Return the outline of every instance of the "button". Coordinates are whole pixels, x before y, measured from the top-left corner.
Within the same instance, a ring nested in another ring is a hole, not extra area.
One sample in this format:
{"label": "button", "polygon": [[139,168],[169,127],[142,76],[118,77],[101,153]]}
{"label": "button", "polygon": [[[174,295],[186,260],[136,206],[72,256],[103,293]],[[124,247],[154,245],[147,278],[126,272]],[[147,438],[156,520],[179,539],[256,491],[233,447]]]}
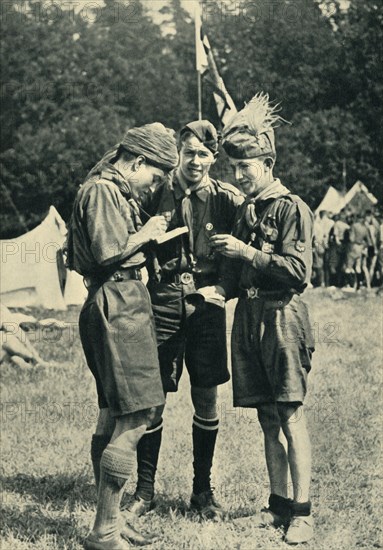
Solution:
{"label": "button", "polygon": [[188,273],[182,273],[180,279],[183,284],[188,284],[192,282],[193,281],[193,277],[192,274]]}

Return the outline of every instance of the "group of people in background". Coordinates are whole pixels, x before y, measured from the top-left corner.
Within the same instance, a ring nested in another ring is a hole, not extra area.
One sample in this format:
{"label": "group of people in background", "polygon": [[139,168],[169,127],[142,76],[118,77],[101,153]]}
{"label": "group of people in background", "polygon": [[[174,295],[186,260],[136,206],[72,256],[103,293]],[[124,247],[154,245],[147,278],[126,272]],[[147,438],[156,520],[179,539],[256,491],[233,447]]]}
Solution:
{"label": "group of people in background", "polygon": [[345,208],[338,214],[333,215],[330,211],[321,210],[316,218],[314,225],[314,258],[312,284],[316,286],[334,286],[352,291],[365,287],[369,289],[373,286],[381,286],[383,275],[383,221],[381,213],[368,209],[363,212],[353,212]]}

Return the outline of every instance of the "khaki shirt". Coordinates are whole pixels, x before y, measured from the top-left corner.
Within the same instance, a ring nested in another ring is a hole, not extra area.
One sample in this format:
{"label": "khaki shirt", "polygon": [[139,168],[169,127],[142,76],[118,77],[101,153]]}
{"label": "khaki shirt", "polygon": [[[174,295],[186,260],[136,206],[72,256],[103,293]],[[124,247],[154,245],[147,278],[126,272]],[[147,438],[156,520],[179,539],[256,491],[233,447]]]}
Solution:
{"label": "khaki shirt", "polygon": [[79,190],[74,204],[72,216],[68,230],[68,263],[70,268],[85,276],[100,276],[109,274],[121,267],[141,267],[145,261],[145,254],[141,251],[128,255],[126,251],[128,242],[131,244],[134,235],[142,226],[136,201],[132,198],[129,185],[120,173],[111,165],[106,165],[100,174],[96,174],[88,179]]}
{"label": "khaki shirt", "polygon": [[295,195],[290,194],[277,198],[255,203],[256,219],[252,227],[247,220],[246,211],[251,201],[246,200],[239,213],[233,235],[258,251],[252,262],[241,260],[231,260],[227,258],[223,264],[220,284],[224,287],[228,298],[237,296],[241,289],[258,288],[264,290],[291,290],[301,293],[310,281],[312,269],[313,255],[313,215],[310,209],[300,198]]}
{"label": "khaki shirt", "polygon": [[[219,265],[221,261],[221,255],[212,253],[209,240],[212,231],[218,233],[231,233],[238,209],[245,199],[241,193],[232,185],[209,179],[206,185],[199,190],[191,193],[190,197],[193,215],[191,230],[194,250],[190,250],[190,240],[188,234],[176,238],[156,247],[156,254],[163,276],[191,270],[190,252],[196,263],[195,267],[202,276],[213,279],[218,277]],[[182,204],[185,197],[185,191],[174,174],[173,180],[160,185],[143,203],[144,209],[151,215],[164,215],[169,223],[168,230],[187,225],[182,213]]]}

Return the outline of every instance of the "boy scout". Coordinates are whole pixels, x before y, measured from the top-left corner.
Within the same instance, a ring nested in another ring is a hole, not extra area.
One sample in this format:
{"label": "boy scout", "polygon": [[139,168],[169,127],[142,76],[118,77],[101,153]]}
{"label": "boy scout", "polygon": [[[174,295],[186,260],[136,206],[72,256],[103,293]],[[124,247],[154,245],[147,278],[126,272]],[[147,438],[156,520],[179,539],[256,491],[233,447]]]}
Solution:
{"label": "boy scout", "polygon": [[138,539],[142,543],[148,541],[128,526],[120,533],[118,522],[120,501],[126,480],[130,477],[135,460],[137,444],[158,407],[163,407],[164,399],[158,361],[155,331],[148,292],[141,279],[141,268],[145,262],[144,245],[166,230],[166,220],[160,216],[151,218],[143,227],[136,200],[139,193],[149,188],[155,181],[177,165],[178,155],[174,136],[161,124],[151,124],[129,130],[119,146],[107,154],[90,173],[75,200],[68,238],[68,264],[83,276],[89,293],[80,315],[79,327],[81,339],[87,362],[96,382],[100,412],[96,432],[92,440],[91,454],[98,493],[97,513],[93,529],[83,545],[89,550],[124,550],[130,547],[123,537]]}
{"label": "boy scout", "polygon": [[[248,197],[242,206],[232,235],[217,235],[210,238],[214,249],[228,258],[220,286],[214,288],[228,299],[239,295],[235,313],[232,337],[232,366],[234,405],[240,407],[255,407],[264,433],[266,459],[270,482],[269,507],[262,510],[256,520],[262,525],[286,526],[286,543],[293,544],[308,541],[313,535],[313,524],[309,494],[311,459],[310,443],[302,406],[306,392],[307,376],[311,366],[311,353],[313,349],[307,308],[299,296],[310,281],[312,262],[313,216],[306,204],[273,177],[273,167],[276,159],[273,125],[279,118],[269,105],[267,95],[258,94],[244,109],[233,118],[224,135],[223,146],[228,155],[238,183]],[[294,501],[287,498],[288,466],[292,477]],[[280,440],[282,432],[287,440],[288,453]]]}
{"label": "boy scout", "polygon": [[[195,413],[192,426],[194,468],[193,493],[191,499],[191,507],[203,516],[210,517],[222,514],[222,509],[214,497],[210,483],[210,476],[218,429],[218,422],[216,406],[217,386],[228,381],[224,300],[218,305],[209,302],[195,309],[189,306],[183,298],[200,286],[217,283],[220,257],[212,252],[207,239],[213,232],[231,232],[236,212],[243,199],[235,187],[209,178],[209,168],[215,163],[218,147],[217,133],[213,125],[206,120],[192,122],[185,126],[180,132],[180,162],[172,180],[158,187],[144,207],[150,214],[164,215],[169,221],[169,230],[186,225],[190,233],[158,246],[150,274],[148,286],[155,318],[160,365],[164,392],[175,392],[181,375],[184,358],[190,377],[191,395]],[[153,499],[155,475],[161,442],[162,422],[161,414],[157,416],[151,427],[138,445],[138,482],[134,501],[130,508],[131,515],[140,516],[151,508]]]}

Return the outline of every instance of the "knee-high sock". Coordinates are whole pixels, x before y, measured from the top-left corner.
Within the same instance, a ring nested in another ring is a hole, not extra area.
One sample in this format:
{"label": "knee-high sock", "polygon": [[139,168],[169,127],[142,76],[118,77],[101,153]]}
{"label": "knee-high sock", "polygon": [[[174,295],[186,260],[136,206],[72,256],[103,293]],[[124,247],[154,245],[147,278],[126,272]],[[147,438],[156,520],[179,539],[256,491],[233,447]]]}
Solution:
{"label": "knee-high sock", "polygon": [[92,436],[91,447],[91,457],[93,468],[96,487],[98,492],[100,476],[100,463],[102,455],[105,449],[110,442],[111,436],[109,435],[101,435],[95,434]]}
{"label": "knee-high sock", "polygon": [[130,476],[132,471],[135,459],[134,453],[128,453],[124,450],[112,444],[109,444],[102,455],[100,467],[100,478],[96,518],[92,533],[92,535],[100,541],[110,542],[119,539],[119,530],[118,523],[120,507],[120,503],[125,483]]}
{"label": "knee-high sock", "polygon": [[148,429],[137,445],[137,470],[138,478],[136,490],[136,495],[145,500],[151,500],[154,495],[154,486],[160,447],[161,446],[163,422],[162,418],[156,425]]}
{"label": "knee-high sock", "polygon": [[193,455],[194,459],[193,464],[194,471],[193,488],[193,493],[198,494],[211,489],[210,478],[215,446],[218,430],[218,426],[219,422],[218,418],[211,420],[201,418],[195,414],[193,418]]}

